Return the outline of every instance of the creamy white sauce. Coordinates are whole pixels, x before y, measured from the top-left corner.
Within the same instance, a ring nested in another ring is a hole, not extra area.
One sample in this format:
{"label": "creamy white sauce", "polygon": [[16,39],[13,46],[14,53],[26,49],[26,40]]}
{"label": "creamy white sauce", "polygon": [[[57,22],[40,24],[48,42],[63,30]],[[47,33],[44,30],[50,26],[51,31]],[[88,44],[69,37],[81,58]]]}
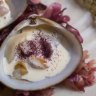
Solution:
{"label": "creamy white sauce", "polygon": [[[70,55],[66,48],[65,49],[64,45],[61,44],[55,36],[52,36],[54,35],[43,31],[42,30],[43,35],[42,33],[42,37],[49,38],[48,40],[50,43],[52,47],[53,52],[51,57],[50,59],[46,59],[47,63],[46,63],[49,67],[46,69],[38,69],[32,68],[25,62],[26,67],[28,71],[28,74],[27,74],[23,76],[22,75],[22,79],[23,79],[35,82],[38,81],[42,80],[48,77],[51,77],[56,75],[66,68],[67,65],[70,60]],[[16,62],[15,58],[9,63],[6,57],[5,56],[3,60],[4,70],[7,76],[8,75],[13,76],[14,66],[15,66],[17,61]],[[33,40],[37,34],[38,32],[37,30],[33,31],[34,30],[30,30],[26,33],[28,34],[25,34],[23,40]],[[12,41],[15,42],[15,43],[12,44],[12,46],[16,46],[16,39],[15,41]],[[19,43],[22,41],[22,38],[20,42],[20,38],[19,41],[17,39],[17,43],[18,41],[17,45]],[[10,51],[14,50],[16,49],[13,49]],[[10,43],[9,41],[8,43]],[[13,53],[14,55],[14,52]]]}
{"label": "creamy white sauce", "polygon": [[9,21],[12,21],[11,12],[8,5],[5,1],[6,0],[2,0],[3,2],[2,6],[3,6],[9,10],[9,12],[3,16],[0,16],[0,28],[2,28],[11,22]]}

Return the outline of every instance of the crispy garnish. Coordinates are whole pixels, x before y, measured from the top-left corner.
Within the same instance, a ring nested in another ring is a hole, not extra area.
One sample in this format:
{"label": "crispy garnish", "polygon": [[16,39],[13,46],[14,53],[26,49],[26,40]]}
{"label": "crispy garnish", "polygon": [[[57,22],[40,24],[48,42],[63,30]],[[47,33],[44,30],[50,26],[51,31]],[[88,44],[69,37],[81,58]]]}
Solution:
{"label": "crispy garnish", "polygon": [[14,69],[15,69],[13,73],[14,76],[19,79],[20,78],[22,77],[20,76],[26,75],[28,72],[26,67],[24,63],[22,62],[18,62],[15,67]]}
{"label": "crispy garnish", "polygon": [[15,67],[15,70],[20,69],[21,76],[22,75],[24,75],[28,73],[28,72],[24,63],[22,62],[18,62]]}
{"label": "crispy garnish", "polygon": [[43,58],[35,57],[33,54],[32,59],[37,59],[37,61],[38,61],[42,64],[46,64],[46,60]]}
{"label": "crispy garnish", "polygon": [[35,68],[40,69],[44,69],[48,68],[48,65],[45,63],[47,63],[45,59],[43,58],[37,57],[33,55],[33,56],[29,58],[29,62],[32,67]]}

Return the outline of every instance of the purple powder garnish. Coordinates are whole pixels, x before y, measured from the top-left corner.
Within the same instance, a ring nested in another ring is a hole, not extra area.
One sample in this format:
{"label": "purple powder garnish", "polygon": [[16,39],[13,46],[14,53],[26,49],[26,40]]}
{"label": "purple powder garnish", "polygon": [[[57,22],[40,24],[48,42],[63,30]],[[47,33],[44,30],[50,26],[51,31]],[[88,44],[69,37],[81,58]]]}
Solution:
{"label": "purple powder garnish", "polygon": [[19,57],[24,58],[32,56],[30,55],[35,55],[36,53],[36,49],[37,49],[35,44],[34,41],[26,41],[21,43],[17,46],[17,50]]}
{"label": "purple powder garnish", "polygon": [[46,58],[50,58],[53,52],[52,48],[50,43],[49,42],[48,43],[46,39],[41,37],[40,39],[40,43],[42,52],[42,55]]}
{"label": "purple powder garnish", "polygon": [[38,40],[38,39],[27,41],[25,41],[19,44],[16,49],[17,50],[17,54],[20,59],[27,59],[25,58],[29,57],[33,55],[38,56],[42,56],[47,59],[49,59],[51,56],[53,52],[51,45],[47,40],[48,39],[43,38],[41,36],[37,38],[41,38]]}

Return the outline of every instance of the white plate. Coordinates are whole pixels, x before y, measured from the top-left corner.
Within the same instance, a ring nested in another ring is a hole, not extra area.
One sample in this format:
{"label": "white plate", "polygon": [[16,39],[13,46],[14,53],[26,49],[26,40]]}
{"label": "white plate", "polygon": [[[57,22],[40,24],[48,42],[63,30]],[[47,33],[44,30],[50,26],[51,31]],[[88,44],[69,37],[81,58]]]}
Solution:
{"label": "white plate", "polygon": [[[70,16],[71,18],[70,24],[72,25],[79,30],[81,34],[84,39],[83,48],[89,50],[90,56],[90,60],[91,58],[95,59],[96,57],[96,30],[92,25],[92,21],[91,14],[87,11],[83,9],[79,6],[78,7],[78,3],[77,5],[74,0],[42,0],[42,4],[43,3],[47,5],[49,5],[53,2],[57,2],[61,3],[63,8],[65,8],[66,6],[67,10],[63,13]],[[78,92],[74,91],[64,88],[56,88],[55,90],[55,94],[52,96],[96,96],[96,85],[92,85],[94,86],[88,87],[85,89],[85,93],[81,92]]]}

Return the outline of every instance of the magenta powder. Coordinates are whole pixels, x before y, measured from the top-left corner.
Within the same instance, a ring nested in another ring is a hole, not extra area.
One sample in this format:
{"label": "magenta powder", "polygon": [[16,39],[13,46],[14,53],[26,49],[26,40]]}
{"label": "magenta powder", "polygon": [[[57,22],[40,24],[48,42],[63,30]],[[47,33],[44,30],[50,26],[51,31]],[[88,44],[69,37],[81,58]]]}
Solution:
{"label": "magenta powder", "polygon": [[33,41],[35,40],[25,41],[19,44],[18,45],[16,49],[18,51],[16,51],[19,57],[20,58],[27,59],[25,58],[29,57],[33,55],[38,56],[42,56],[47,59],[49,59],[51,56],[53,52],[51,45],[47,40],[47,39],[41,37],[39,38],[41,39],[37,40]]}
{"label": "magenta powder", "polygon": [[27,41],[20,43],[17,47],[17,52],[20,58],[26,58],[32,56],[30,55],[35,55],[36,53],[36,48],[37,50],[35,43],[32,41]]}
{"label": "magenta powder", "polygon": [[51,45],[47,40],[41,37],[40,39],[40,43],[42,52],[42,55],[46,58],[50,58],[53,52]]}

